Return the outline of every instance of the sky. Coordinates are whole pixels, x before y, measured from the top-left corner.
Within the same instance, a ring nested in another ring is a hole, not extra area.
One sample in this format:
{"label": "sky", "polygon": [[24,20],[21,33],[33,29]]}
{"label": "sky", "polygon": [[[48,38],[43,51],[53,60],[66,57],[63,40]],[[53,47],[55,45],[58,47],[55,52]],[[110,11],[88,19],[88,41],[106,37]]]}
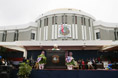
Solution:
{"label": "sky", "polygon": [[35,21],[37,17],[43,13],[44,13],[50,10],[61,8],[74,8],[80,10],[81,10],[88,13],[92,15],[97,19],[95,20],[101,20],[105,22],[116,23],[118,23],[118,0],[0,0],[0,26],[4,26],[15,25],[24,24]]}

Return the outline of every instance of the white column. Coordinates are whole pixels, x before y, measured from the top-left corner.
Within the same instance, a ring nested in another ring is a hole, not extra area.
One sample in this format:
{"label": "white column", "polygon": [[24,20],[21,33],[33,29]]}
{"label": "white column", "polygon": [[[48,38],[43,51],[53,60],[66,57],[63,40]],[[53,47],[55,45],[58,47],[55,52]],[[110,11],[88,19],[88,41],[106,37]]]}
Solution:
{"label": "white column", "polygon": [[52,25],[52,39],[54,39],[54,25]]}
{"label": "white column", "polygon": [[44,27],[44,40],[46,40],[46,37],[45,39],[46,35],[46,27]]}
{"label": "white column", "polygon": [[84,30],[85,40],[87,40],[86,28],[86,26],[84,26]]}
{"label": "white column", "polygon": [[38,29],[40,30],[39,33],[40,31],[39,37],[39,41],[41,41],[41,28]]}
{"label": "white column", "polygon": [[55,25],[55,39],[57,39],[57,25]]}
{"label": "white column", "polygon": [[27,50],[24,50],[23,58],[24,56],[26,60],[27,58]]}
{"label": "white column", "polygon": [[84,36],[85,38],[84,31],[84,26],[82,24],[82,37],[83,41],[85,39]]}
{"label": "white column", "polygon": [[78,39],[78,30],[77,32],[78,28],[77,30],[77,24],[75,24],[75,28],[76,38],[74,39]]}
{"label": "white column", "polygon": [[90,25],[91,33],[91,38],[93,41],[93,34],[94,34],[93,30],[92,26],[93,27],[92,21],[90,21],[91,25],[90,23],[91,27]]}
{"label": "white column", "polygon": [[91,31],[91,27],[89,27],[89,32],[90,40],[92,40],[92,36],[91,33],[92,35]]}
{"label": "white column", "polygon": [[72,26],[72,38],[75,39],[75,27],[73,23]]}
{"label": "white column", "polygon": [[48,40],[48,26],[46,26],[46,40]]}

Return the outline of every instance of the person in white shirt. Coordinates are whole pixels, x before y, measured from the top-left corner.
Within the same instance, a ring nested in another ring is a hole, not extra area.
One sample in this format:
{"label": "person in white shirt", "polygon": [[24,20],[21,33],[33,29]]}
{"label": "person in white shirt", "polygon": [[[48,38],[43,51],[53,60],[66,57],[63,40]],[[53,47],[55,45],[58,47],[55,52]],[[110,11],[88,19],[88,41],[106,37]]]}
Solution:
{"label": "person in white shirt", "polygon": [[92,61],[90,59],[87,64],[88,65],[88,69],[93,69]]}

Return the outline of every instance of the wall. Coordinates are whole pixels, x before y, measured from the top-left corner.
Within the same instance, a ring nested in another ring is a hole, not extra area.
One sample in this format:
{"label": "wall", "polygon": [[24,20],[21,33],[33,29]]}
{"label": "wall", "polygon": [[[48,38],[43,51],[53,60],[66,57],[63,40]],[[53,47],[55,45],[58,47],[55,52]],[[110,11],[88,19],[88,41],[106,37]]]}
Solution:
{"label": "wall", "polygon": [[[51,15],[43,17],[38,20],[37,19],[38,27],[38,37],[37,35],[38,39],[38,40],[45,41],[44,37],[45,35],[44,36],[45,32],[45,27],[47,27],[47,26],[44,26],[44,19],[47,18],[48,18],[48,36],[46,37],[48,37],[47,40],[51,41],[49,40],[62,40],[66,38],[62,37],[58,37],[58,30],[59,32],[58,26],[61,25],[62,25],[62,17],[63,15],[67,15],[67,25],[70,25],[71,27],[71,37],[67,37],[66,40],[82,40],[82,35],[83,37],[82,32],[81,16],[82,17],[86,18],[85,19],[86,25],[85,27],[87,28],[83,30],[87,32],[83,33],[86,34],[86,39],[84,40],[94,40],[94,36],[93,33],[94,35],[93,28],[93,22],[94,20],[86,16],[84,16],[76,14],[66,13],[68,14],[64,13],[66,14],[59,14]],[[77,16],[77,24],[72,24],[72,18],[73,14],[75,16]],[[52,18],[53,16],[57,16],[57,24],[51,25],[53,24],[52,23]],[[74,33],[73,35],[72,25],[73,26],[74,25],[74,27],[77,25],[77,28],[74,29]],[[77,33],[77,38],[73,38],[73,36],[74,34],[76,36],[75,33],[76,35],[76,31]],[[90,19],[90,25],[89,27],[88,19]],[[40,24],[40,19],[42,22],[41,27]],[[53,33],[52,27],[54,27],[54,32]],[[57,35],[57,39],[55,36],[55,35]],[[57,29],[55,27],[57,25]],[[57,30],[57,33],[56,32],[55,30]],[[52,37],[54,36],[54,39]],[[89,30],[90,28],[90,32]]]}
{"label": "wall", "polygon": [[114,37],[115,39],[114,35],[114,31],[112,30],[108,30],[100,29],[101,40],[115,40]]}
{"label": "wall", "polygon": [[31,30],[25,31],[20,30],[19,33],[19,37],[18,41],[26,41],[31,39]]}
{"label": "wall", "polygon": [[7,31],[7,35],[6,42],[13,42],[14,40],[14,35],[15,31]]}
{"label": "wall", "polygon": [[0,42],[2,42],[3,31],[0,31]]}

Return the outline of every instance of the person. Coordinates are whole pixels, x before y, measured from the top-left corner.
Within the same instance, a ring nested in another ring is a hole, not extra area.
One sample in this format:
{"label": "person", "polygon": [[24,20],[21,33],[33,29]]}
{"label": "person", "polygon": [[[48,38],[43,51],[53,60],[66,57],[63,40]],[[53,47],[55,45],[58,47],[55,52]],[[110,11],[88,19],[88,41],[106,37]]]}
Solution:
{"label": "person", "polygon": [[72,57],[73,53],[71,52],[69,52],[69,56]]}
{"label": "person", "polygon": [[2,58],[2,65],[5,65],[5,60],[6,59]]}
{"label": "person", "polygon": [[54,45],[54,49],[53,47],[52,50],[60,50],[58,47],[58,45]]}
{"label": "person", "polygon": [[69,52],[69,56],[65,57],[68,58],[75,59],[71,56],[73,55],[72,52]]}
{"label": "person", "polygon": [[81,59],[78,60],[79,68],[80,69],[82,69],[82,66]]}
{"label": "person", "polygon": [[33,67],[34,65],[34,59],[33,61],[32,56],[29,60],[29,65]]}
{"label": "person", "polygon": [[91,59],[89,60],[87,66],[88,64],[88,69],[93,69],[92,60]]}
{"label": "person", "polygon": [[44,69],[44,64],[46,63],[46,59],[45,52],[43,50],[40,55],[39,55],[37,59],[37,63],[39,63],[39,69]]}
{"label": "person", "polygon": [[96,62],[94,58],[93,57],[92,64],[94,69],[97,69],[96,64]]}
{"label": "person", "polygon": [[110,70],[112,70],[111,66],[112,66],[111,62],[109,61],[107,69]]}
{"label": "person", "polygon": [[37,71],[39,69],[39,65],[37,61],[34,66],[34,67]]}
{"label": "person", "polygon": [[88,61],[89,63],[88,57],[85,62],[85,69],[88,69]]}
{"label": "person", "polygon": [[75,62],[74,58],[71,56],[73,55],[72,52],[69,52],[69,55],[65,58],[67,59],[65,59],[68,70],[72,70],[74,68],[72,67],[76,65]]}
{"label": "person", "polygon": [[82,62],[82,69],[85,69],[85,63],[83,59],[82,58],[81,64]]}

